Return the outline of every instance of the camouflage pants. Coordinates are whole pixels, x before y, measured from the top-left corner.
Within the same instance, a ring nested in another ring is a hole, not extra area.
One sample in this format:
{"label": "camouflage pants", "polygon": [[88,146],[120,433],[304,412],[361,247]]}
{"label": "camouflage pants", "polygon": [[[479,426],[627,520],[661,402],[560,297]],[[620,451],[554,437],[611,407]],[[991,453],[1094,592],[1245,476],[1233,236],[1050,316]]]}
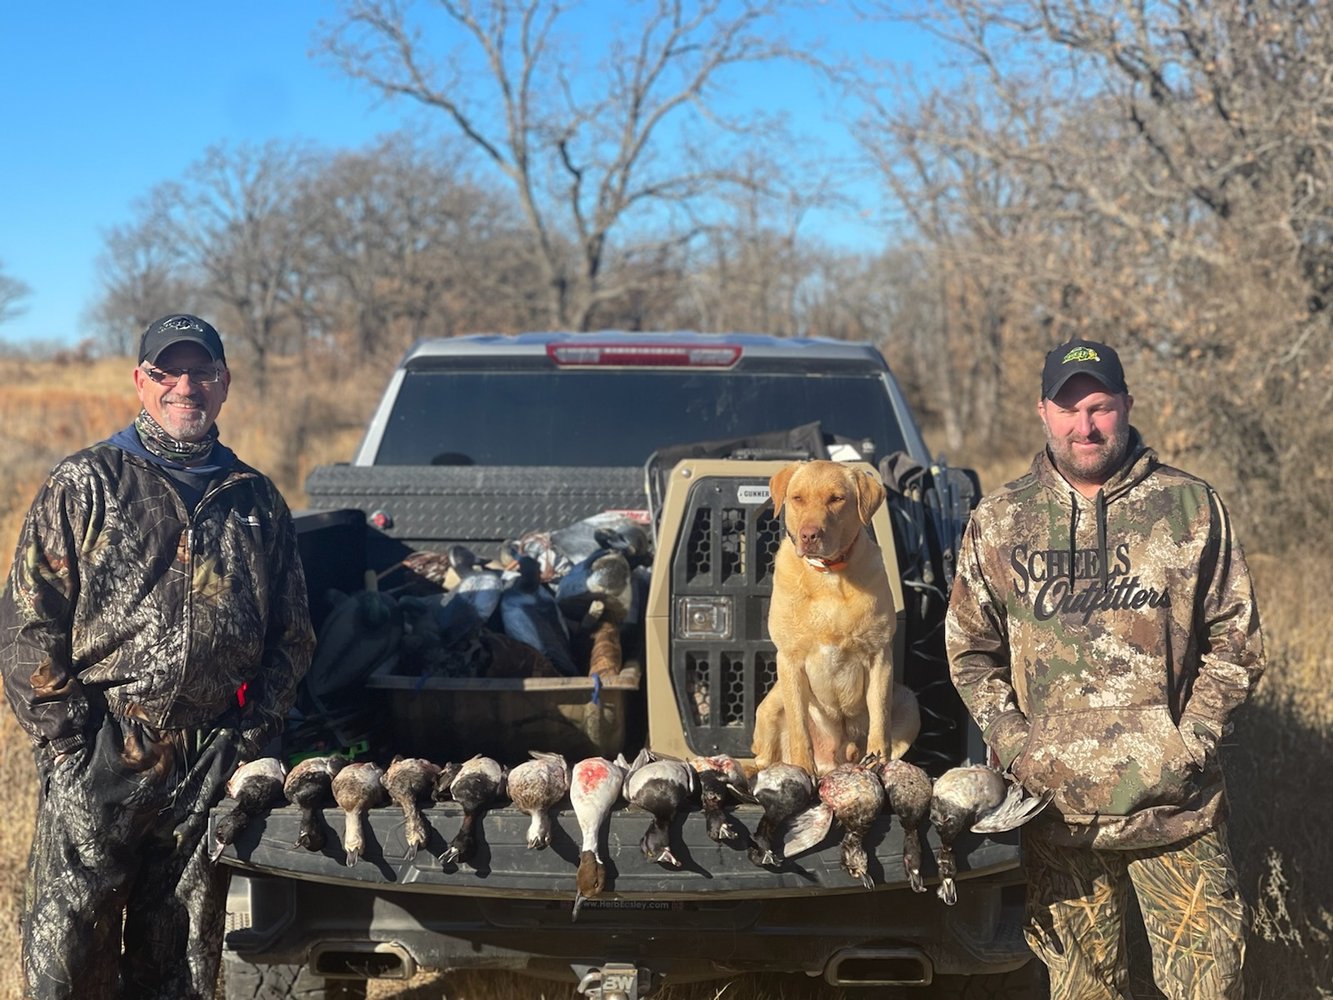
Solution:
{"label": "camouflage pants", "polygon": [[217,978],[225,916],[226,870],[208,861],[206,834],[209,809],[225,794],[225,783],[237,761],[237,731],[223,728],[196,742],[181,732],[157,733],[132,721],[106,715],[88,735],[89,746],[54,765],[44,751],[38,751],[39,801],[23,913],[23,966],[28,1000],[55,998],[163,1000],[212,1000]]}
{"label": "camouflage pants", "polygon": [[1154,979],[1169,1000],[1240,1000],[1243,996],[1241,970],[1244,953],[1245,913],[1223,828],[1174,845],[1153,849],[1110,851],[1056,847],[1034,837],[1024,839],[1024,865],[1028,880],[1028,920],[1025,935],[1032,950],[1049,968],[1052,1000],[1130,1000],[1125,940],[1125,914],[1131,889],[1136,894],[1151,948]]}

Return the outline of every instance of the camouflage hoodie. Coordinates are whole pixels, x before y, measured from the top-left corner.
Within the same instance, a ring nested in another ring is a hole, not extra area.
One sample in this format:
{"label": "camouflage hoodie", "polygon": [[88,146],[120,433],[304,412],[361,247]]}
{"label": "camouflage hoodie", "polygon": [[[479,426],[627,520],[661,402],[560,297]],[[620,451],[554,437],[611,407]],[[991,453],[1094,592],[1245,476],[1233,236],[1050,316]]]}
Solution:
{"label": "camouflage hoodie", "polygon": [[1136,848],[1170,844],[1215,826],[1225,814],[1225,793],[1215,753],[1196,761],[1179,734],[1190,726],[1214,739],[1224,734],[1231,712],[1245,700],[1263,669],[1262,637],[1249,574],[1228,514],[1213,489],[1200,479],[1159,463],[1134,430],[1126,463],[1093,499],[1082,498],[1058,473],[1043,450],[1028,473],[983,500],[968,523],[945,627],[953,682],[999,759],[1033,791],[1055,788],[1054,817],[1037,829],[1051,841],[1103,848]]}
{"label": "camouflage hoodie", "polygon": [[311,657],[313,638],[292,519],[283,498],[269,479],[240,461],[208,489],[191,517],[166,473],[142,457],[104,441],[67,458],[54,469],[29,510],[0,605],[0,664],[7,698],[33,742],[61,753],[83,745],[91,701],[160,729],[206,729],[237,702],[237,688],[246,683],[246,703],[240,724],[247,747],[253,751],[277,731]]}

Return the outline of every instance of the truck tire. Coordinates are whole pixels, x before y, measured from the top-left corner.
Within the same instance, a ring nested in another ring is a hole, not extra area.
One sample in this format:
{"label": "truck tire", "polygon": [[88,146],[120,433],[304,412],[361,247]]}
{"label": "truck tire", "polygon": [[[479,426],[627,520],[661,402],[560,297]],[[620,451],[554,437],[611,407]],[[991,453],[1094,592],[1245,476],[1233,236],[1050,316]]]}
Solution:
{"label": "truck tire", "polygon": [[228,953],[223,959],[223,997],[227,1000],[364,1000],[367,996],[367,983],[363,980],[329,979],[312,975],[304,965],[274,964],[252,964]]}

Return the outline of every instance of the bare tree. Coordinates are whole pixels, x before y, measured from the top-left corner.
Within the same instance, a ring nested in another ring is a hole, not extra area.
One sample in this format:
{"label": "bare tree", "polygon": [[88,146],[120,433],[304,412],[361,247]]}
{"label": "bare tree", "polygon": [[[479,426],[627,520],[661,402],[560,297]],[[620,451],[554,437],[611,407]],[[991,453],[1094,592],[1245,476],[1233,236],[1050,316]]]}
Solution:
{"label": "bare tree", "polygon": [[104,234],[104,247],[97,257],[96,266],[100,277],[101,293],[88,311],[88,320],[96,331],[98,342],[110,353],[126,356],[137,351],[139,334],[155,319],[174,311],[198,311],[202,296],[199,288],[190,284],[180,262],[177,248],[167,245],[151,225],[142,222],[114,227]]}
{"label": "bare tree", "polygon": [[[1127,348],[1152,408],[1136,408],[1136,415],[1170,457],[1185,455],[1220,482],[1245,516],[1281,532],[1328,517],[1330,482],[1312,471],[1306,448],[1333,430],[1333,250],[1327,210],[1333,191],[1333,17],[1323,5],[1277,0],[1218,0],[1207,5],[1139,0],[1112,5],[1085,0],[948,0],[928,8],[913,4],[908,14],[945,41],[968,69],[966,84],[910,102],[886,99],[873,106],[873,140],[888,154],[883,166],[933,263],[946,337],[976,356],[1005,358],[993,376],[995,408],[1029,407],[1034,388],[1017,380],[1015,362],[1030,371],[1041,350],[1070,333],[1100,334]],[[986,388],[969,376],[960,389]]]}
{"label": "bare tree", "polygon": [[261,147],[212,148],[190,172],[190,188],[179,216],[178,229],[193,261],[206,276],[210,295],[227,311],[255,360],[257,383],[263,390],[269,354],[298,348],[304,333],[298,321],[300,300],[298,278],[306,266],[307,234],[318,219],[307,211],[312,204],[302,196],[311,176],[323,166],[323,155],[302,144],[270,142]]}
{"label": "bare tree", "polygon": [[[794,57],[781,39],[780,19],[788,0],[657,0],[628,8],[643,13],[636,32],[618,35],[595,70],[580,71],[571,41],[578,36],[559,0],[434,0],[429,9],[444,29],[433,47],[420,23],[409,20],[408,5],[395,0],[345,0],[338,20],[322,28],[320,48],[341,70],[387,97],[405,97],[437,112],[503,174],[516,192],[529,238],[544,275],[547,323],[560,327],[587,328],[599,305],[625,293],[607,267],[610,241],[620,239],[625,259],[649,259],[661,253],[653,244],[662,217],[716,192],[733,178],[720,138],[744,133],[750,142],[771,125],[758,114],[727,119],[712,102],[728,71],[736,66]],[[446,38],[459,42],[446,53]]]}
{"label": "bare tree", "polygon": [[25,282],[4,273],[2,260],[0,263],[0,323],[10,320],[26,311],[26,306],[20,304],[22,299],[26,298],[31,292],[31,288]]}
{"label": "bare tree", "polygon": [[422,334],[449,335],[466,328],[505,331],[532,326],[533,311],[521,305],[540,293],[540,272],[526,249],[512,200],[472,180],[458,154],[424,147],[409,135],[391,135],[369,149],[338,154],[309,186],[309,276],[317,291],[319,326],[331,332],[347,331],[351,357],[362,359],[388,352],[396,353]]}

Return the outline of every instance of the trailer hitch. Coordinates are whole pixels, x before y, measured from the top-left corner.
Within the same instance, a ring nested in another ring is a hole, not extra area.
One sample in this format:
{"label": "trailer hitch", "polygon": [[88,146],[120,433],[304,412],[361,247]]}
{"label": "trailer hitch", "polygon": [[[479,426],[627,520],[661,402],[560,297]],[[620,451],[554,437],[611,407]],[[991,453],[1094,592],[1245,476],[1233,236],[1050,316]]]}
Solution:
{"label": "trailer hitch", "polygon": [[591,1000],[639,1000],[649,995],[653,974],[647,969],[642,969],[628,963],[607,963],[600,967],[589,967],[580,980],[576,991]]}

